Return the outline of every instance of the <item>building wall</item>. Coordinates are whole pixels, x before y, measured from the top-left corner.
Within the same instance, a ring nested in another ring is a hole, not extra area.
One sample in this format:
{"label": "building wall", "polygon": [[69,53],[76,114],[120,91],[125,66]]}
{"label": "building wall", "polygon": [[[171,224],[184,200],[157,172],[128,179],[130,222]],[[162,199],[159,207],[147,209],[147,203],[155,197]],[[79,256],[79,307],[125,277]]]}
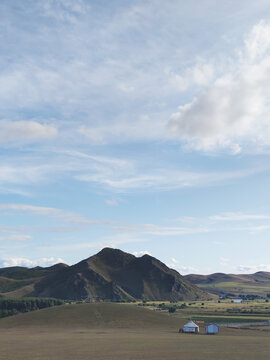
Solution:
{"label": "building wall", "polygon": [[184,327],[183,330],[184,332],[189,333],[198,333],[199,331],[199,329],[198,328],[190,327]]}
{"label": "building wall", "polygon": [[219,329],[217,325],[210,325],[205,328],[205,332],[208,334],[217,334],[219,331]]}

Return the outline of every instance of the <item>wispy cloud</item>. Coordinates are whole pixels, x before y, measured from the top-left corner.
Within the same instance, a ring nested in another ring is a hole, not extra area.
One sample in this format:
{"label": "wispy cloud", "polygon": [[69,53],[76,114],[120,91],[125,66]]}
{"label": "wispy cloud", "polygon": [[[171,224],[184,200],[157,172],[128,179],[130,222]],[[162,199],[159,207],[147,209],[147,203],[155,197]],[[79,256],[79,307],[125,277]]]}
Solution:
{"label": "wispy cloud", "polygon": [[68,223],[81,224],[97,224],[101,225],[108,224],[114,224],[114,221],[106,220],[102,220],[90,219],[75,213],[65,211],[61,209],[55,208],[46,207],[38,206],[23,204],[0,204],[0,211],[11,212],[15,211],[18,212],[28,212],[34,215],[38,215],[55,217],[63,221]]}
{"label": "wispy cloud", "polygon": [[209,219],[215,221],[233,221],[231,222],[238,221],[243,221],[256,220],[254,221],[261,220],[270,220],[270,214],[253,214],[241,213],[233,212],[231,213],[225,213],[218,215],[210,216]]}
{"label": "wispy cloud", "polygon": [[84,250],[90,249],[101,250],[106,247],[116,248],[121,245],[136,243],[147,242],[148,240],[147,238],[139,235],[135,235],[124,233],[126,234],[115,234],[102,237],[97,241],[83,241],[75,243],[62,245],[51,245],[49,250],[60,251],[58,250],[64,251],[77,250],[86,249]]}
{"label": "wispy cloud", "polygon": [[[0,236],[0,242],[13,241],[20,241],[31,240],[32,238],[32,236],[30,235],[17,234],[14,234],[10,235]],[[2,230],[0,226],[0,231]]]}
{"label": "wispy cloud", "polygon": [[270,218],[270,214],[266,213],[265,214],[261,213],[257,214],[256,213],[236,212],[228,212],[220,214],[201,217],[182,216],[171,221],[191,226],[196,229],[200,228],[204,228],[211,232],[216,231],[214,232],[239,231],[244,231],[252,233],[258,232],[270,229],[270,225],[269,222]]}
{"label": "wispy cloud", "polygon": [[210,231],[210,229],[209,229],[201,227],[194,228],[196,227],[182,227],[168,226],[164,226],[153,224],[140,224],[134,225],[122,224],[124,225],[117,226],[113,226],[113,230],[118,231],[116,232],[131,233],[138,233],[147,235],[166,236],[175,236],[200,233],[206,233]]}
{"label": "wispy cloud", "polygon": [[171,171],[167,169],[162,170],[153,169],[152,173],[147,172],[139,174],[131,174],[128,178],[125,170],[122,175],[121,173],[103,172],[92,174],[84,174],[76,176],[77,179],[81,181],[97,183],[107,186],[113,189],[121,191],[121,190],[125,191],[133,189],[143,189],[147,190],[151,189],[156,190],[168,190],[192,187],[205,187],[223,183],[230,180],[243,178],[252,175],[259,170],[249,170],[221,172],[197,172]]}

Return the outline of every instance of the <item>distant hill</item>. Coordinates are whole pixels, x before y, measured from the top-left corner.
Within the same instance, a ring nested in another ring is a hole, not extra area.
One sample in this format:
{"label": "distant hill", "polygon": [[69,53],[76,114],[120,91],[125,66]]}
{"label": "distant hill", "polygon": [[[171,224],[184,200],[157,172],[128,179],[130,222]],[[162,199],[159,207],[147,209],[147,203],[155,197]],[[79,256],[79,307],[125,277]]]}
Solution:
{"label": "distant hill", "polygon": [[35,284],[33,291],[30,296],[53,297],[64,299],[72,299],[79,300],[83,299],[96,300],[113,300],[113,301],[142,299],[147,300],[169,300],[174,301],[179,300],[209,298],[209,295],[188,281],[176,271],[168,268],[167,266],[152,256],[146,255],[139,258],[117,249],[105,248],[97,254],[74,265],[49,274],[40,281]]}
{"label": "distant hill", "polygon": [[230,294],[238,296],[241,295],[253,295],[262,297],[266,297],[270,292],[270,272],[257,272],[253,274],[232,274],[216,273],[208,275],[200,275],[194,274],[186,275],[185,279],[204,290],[219,295],[223,295]]}
{"label": "distant hill", "polygon": [[[26,288],[32,285],[37,281],[44,277],[57,271],[63,268],[68,267],[68,265],[59,263],[50,267],[38,267],[30,268],[15,266],[17,267],[6,267],[0,269],[0,294],[3,294],[11,292],[11,297],[13,294],[13,292],[26,287]],[[24,294],[23,290],[22,292],[23,296]]]}
{"label": "distant hill", "polygon": [[129,254],[117,249],[105,248],[99,253],[72,266],[61,264],[46,268],[39,267],[31,269],[21,267],[17,267],[0,269],[0,288],[2,296],[22,296],[53,297],[61,299],[78,300],[98,300],[121,301],[125,300],[129,301],[138,300],[166,300],[170,301],[185,300],[207,299],[211,296],[188,281],[176,271],[167,267],[167,266],[152,256],[146,255],[138,258],[133,255]]}

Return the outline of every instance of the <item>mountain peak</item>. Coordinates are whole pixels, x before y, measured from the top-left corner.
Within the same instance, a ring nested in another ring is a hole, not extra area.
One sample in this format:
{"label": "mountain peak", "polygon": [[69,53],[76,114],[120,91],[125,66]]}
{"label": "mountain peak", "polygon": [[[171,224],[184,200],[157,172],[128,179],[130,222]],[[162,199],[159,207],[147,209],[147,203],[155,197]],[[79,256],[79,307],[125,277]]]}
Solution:
{"label": "mountain peak", "polygon": [[36,283],[34,292],[29,295],[35,296],[46,296],[67,299],[73,299],[78,300],[82,299],[119,301],[120,300],[132,300],[142,299],[154,301],[155,300],[194,300],[199,298],[206,299],[209,295],[187,281],[176,271],[170,269],[164,264],[150,255],[145,255],[138,258],[119,249],[105,247],[101,251],[77,264],[53,273],[48,277],[43,278],[40,282]]}
{"label": "mountain peak", "polygon": [[128,255],[130,254],[126,253],[123,251],[119,249],[109,247],[105,247],[97,253],[96,256],[103,255]]}

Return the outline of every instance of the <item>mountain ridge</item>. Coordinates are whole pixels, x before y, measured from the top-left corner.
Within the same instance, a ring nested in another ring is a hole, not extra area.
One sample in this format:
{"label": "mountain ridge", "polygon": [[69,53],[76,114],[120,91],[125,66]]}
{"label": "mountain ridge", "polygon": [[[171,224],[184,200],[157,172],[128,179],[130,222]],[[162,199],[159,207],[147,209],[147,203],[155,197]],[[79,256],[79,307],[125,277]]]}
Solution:
{"label": "mountain ridge", "polygon": [[[175,270],[169,268],[159,260],[149,255],[138,257],[122,251],[118,249],[104,248],[98,253],[71,266],[64,265],[64,264],[47,268],[37,268],[25,270],[26,276],[30,283],[29,274],[42,274],[44,271],[45,276],[35,277],[33,282],[28,284],[18,290],[21,295],[26,296],[49,297],[54,297],[67,300],[86,300],[93,301],[98,300],[121,301],[150,300],[165,300],[170,301],[187,300],[206,299],[212,296],[188,281]],[[16,296],[16,290],[11,295]],[[8,269],[10,274],[12,269]]]}

